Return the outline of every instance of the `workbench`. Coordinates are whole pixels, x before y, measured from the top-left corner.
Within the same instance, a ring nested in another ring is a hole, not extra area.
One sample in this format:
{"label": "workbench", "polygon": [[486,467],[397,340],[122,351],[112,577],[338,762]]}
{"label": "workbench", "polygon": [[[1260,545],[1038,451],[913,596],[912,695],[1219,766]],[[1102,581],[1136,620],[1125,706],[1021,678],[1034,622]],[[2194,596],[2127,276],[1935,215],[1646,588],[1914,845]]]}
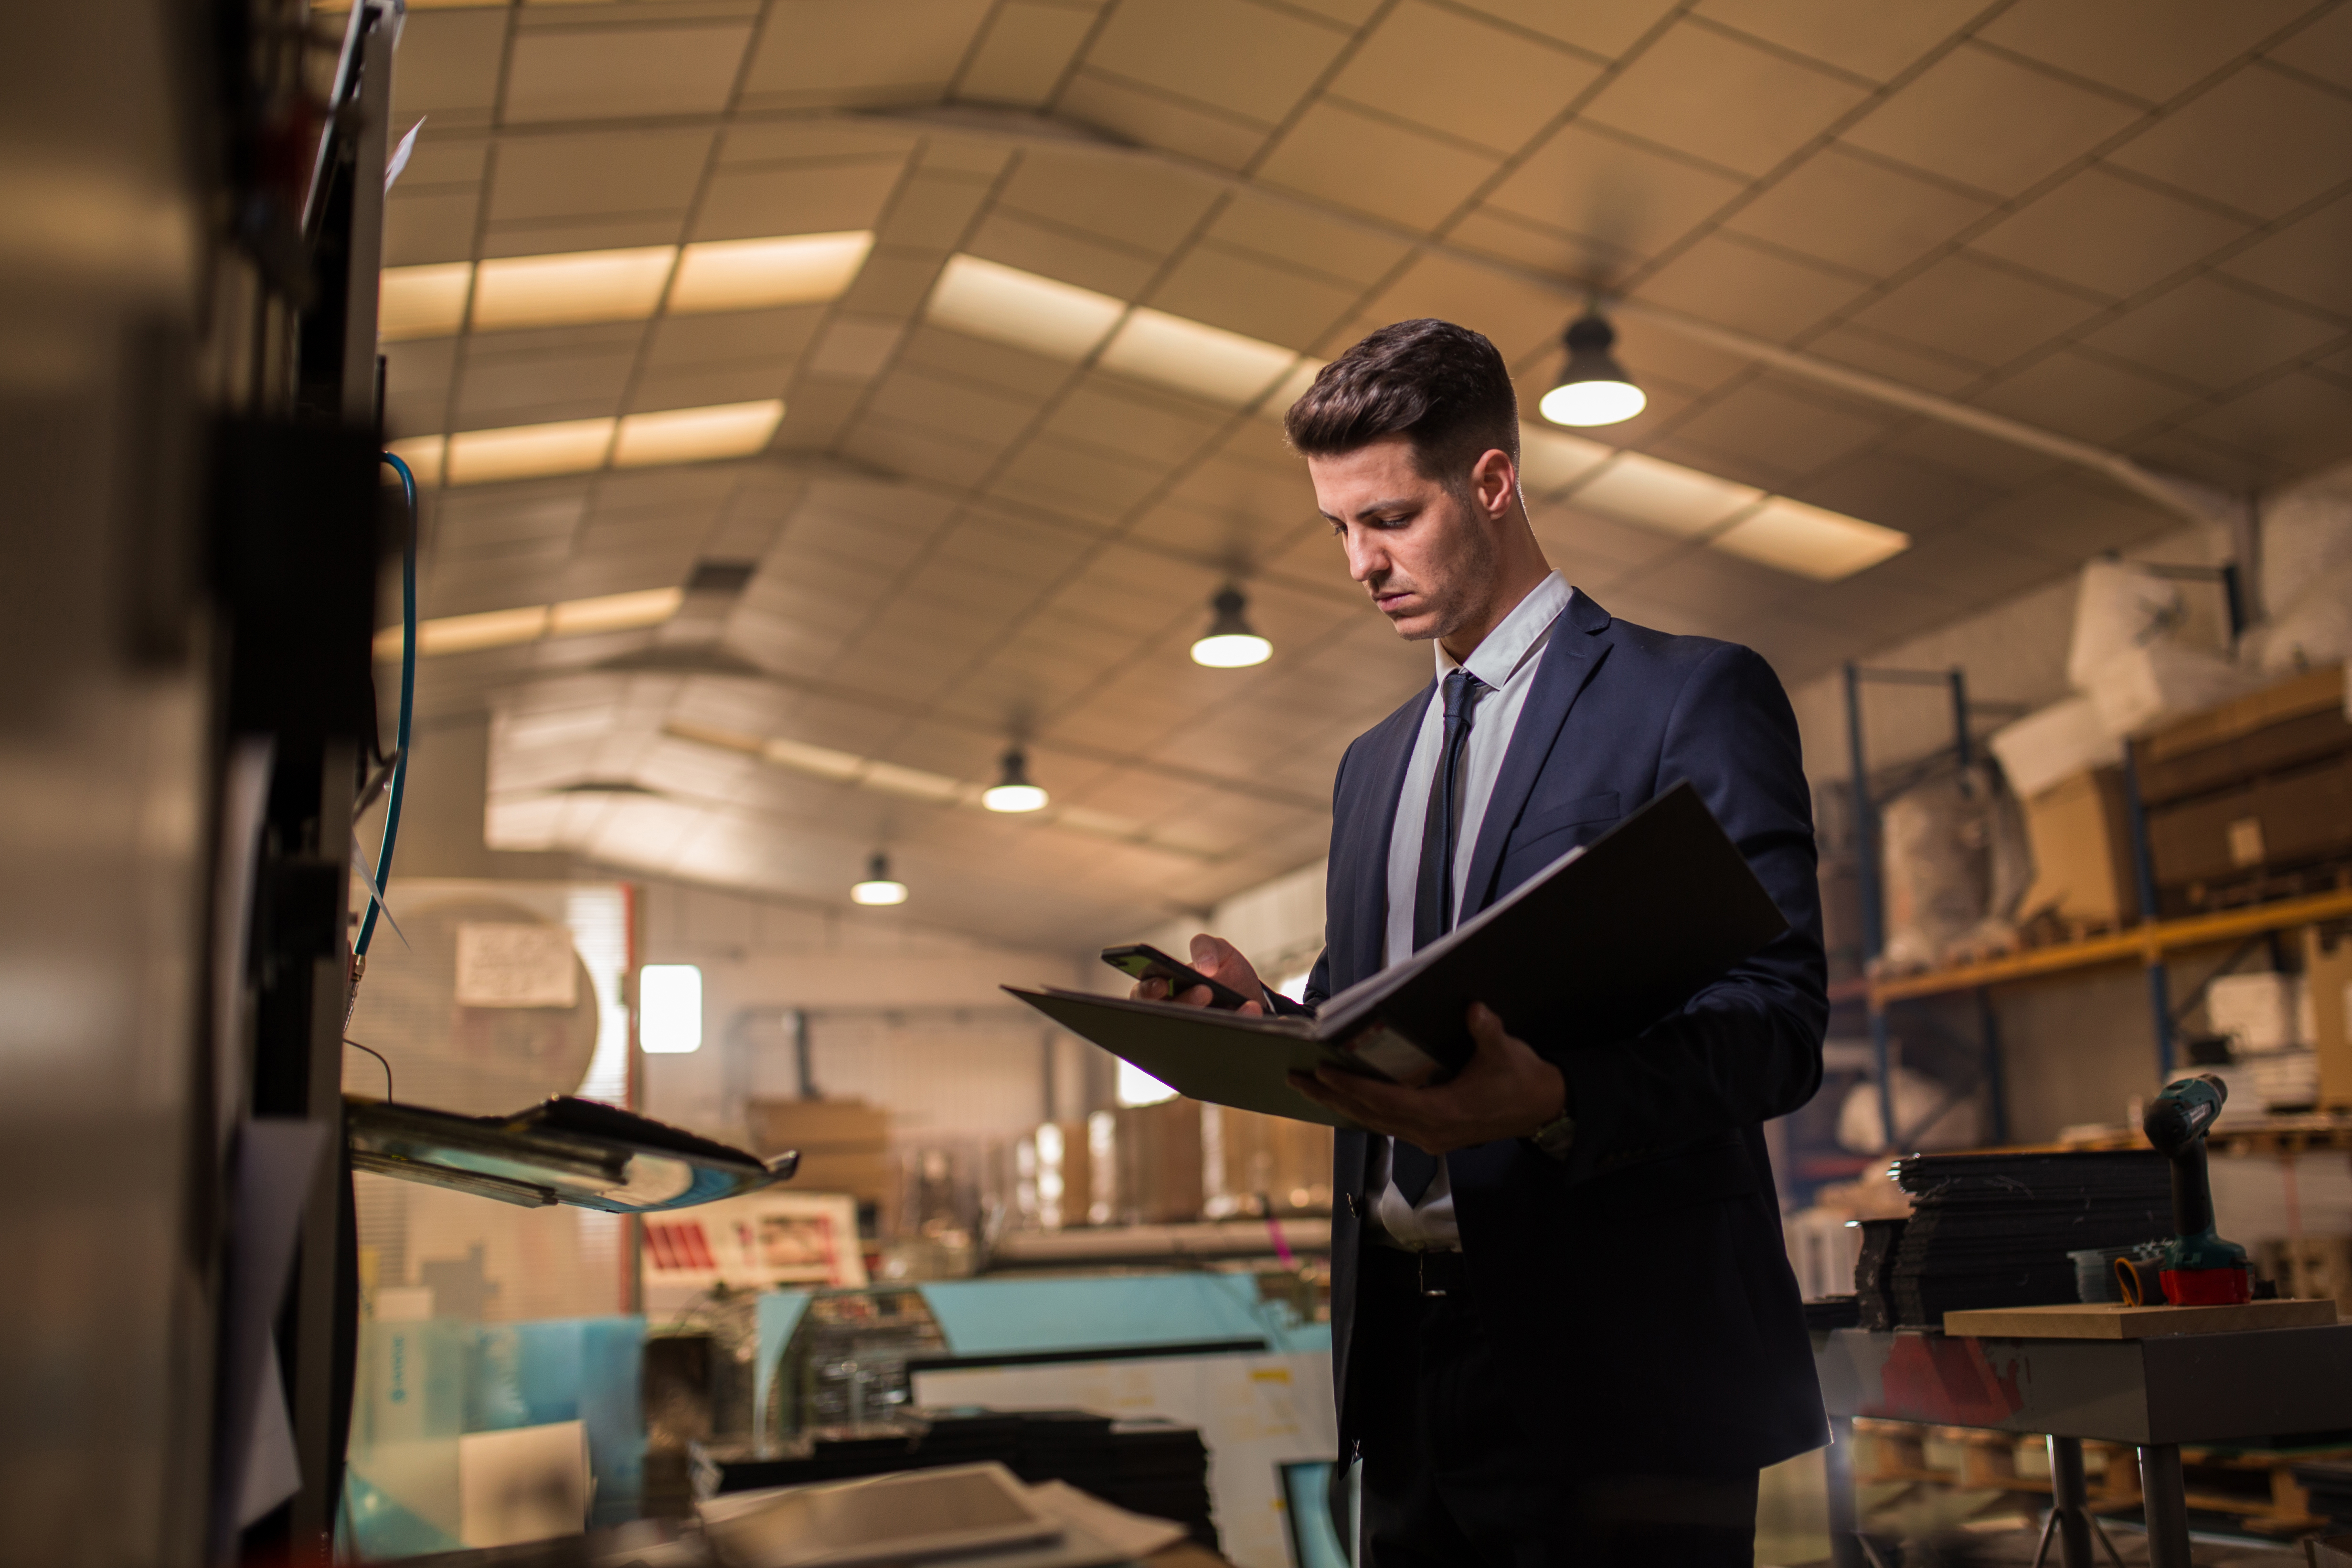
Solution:
{"label": "workbench", "polygon": [[1970,1338],[1924,1331],[1837,1330],[1814,1335],[1815,1356],[1834,1440],[1827,1457],[1832,1561],[1837,1568],[1869,1568],[1873,1554],[1860,1535],[1853,1473],[1853,1421],[1858,1416],[2044,1436],[2050,1439],[2054,1529],[2063,1568],[2093,1568],[2092,1538],[2081,1444],[2084,1439],[2135,1447],[2139,1454],[2151,1568],[2190,1568],[2180,1446],[2266,1439],[2352,1428],[2352,1323],[2334,1325],[2116,1340]]}

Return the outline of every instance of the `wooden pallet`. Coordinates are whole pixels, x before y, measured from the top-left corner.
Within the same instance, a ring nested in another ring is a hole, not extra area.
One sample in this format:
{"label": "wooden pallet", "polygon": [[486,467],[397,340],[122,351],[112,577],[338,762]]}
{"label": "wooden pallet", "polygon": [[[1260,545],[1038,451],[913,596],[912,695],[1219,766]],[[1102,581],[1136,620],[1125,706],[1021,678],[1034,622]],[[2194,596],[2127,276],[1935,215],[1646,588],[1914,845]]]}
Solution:
{"label": "wooden pallet", "polygon": [[2187,1505],[2190,1510],[2235,1515],[2247,1529],[2261,1534],[2286,1538],[2326,1528],[2327,1521],[2312,1510],[2307,1492],[2292,1476],[2294,1464],[2352,1458],[2352,1447],[2277,1450],[2182,1447]]}

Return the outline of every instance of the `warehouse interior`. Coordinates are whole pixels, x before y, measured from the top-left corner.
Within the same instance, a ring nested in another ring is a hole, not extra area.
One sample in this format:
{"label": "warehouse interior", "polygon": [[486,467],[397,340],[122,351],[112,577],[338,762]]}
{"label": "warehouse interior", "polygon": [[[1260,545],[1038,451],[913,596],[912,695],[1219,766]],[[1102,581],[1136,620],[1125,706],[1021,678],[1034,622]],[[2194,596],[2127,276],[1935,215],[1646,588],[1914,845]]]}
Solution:
{"label": "warehouse interior", "polygon": [[[1427,693],[1430,653],[1372,608],[1284,417],[1360,339],[1425,317],[1483,333],[1517,388],[1516,489],[1544,559],[1603,620],[1752,648],[1786,692],[1819,868],[1818,1088],[1755,1131],[1819,1377],[1822,1442],[1762,1468],[1755,1563],[2352,1563],[2352,3],[2318,0],[103,0],[0,16],[0,447],[10,479],[0,968],[16,1289],[0,1297],[0,1557],[98,1564],[1155,1563],[1303,1568],[1378,1560],[1335,1405],[1334,1319],[1352,1310],[1360,1133],[1181,1093],[1035,1003],[1040,994],[1130,994],[1103,949],[1224,937],[1292,1004],[1338,936],[1349,822],[1333,786],[1352,743]],[[969,1463],[1049,1526],[852,1554],[796,1509]],[[1653,1288],[1596,1247],[1577,1276],[1631,1321]],[[1540,1418],[1605,1436],[1617,1414],[1576,1407]]]}

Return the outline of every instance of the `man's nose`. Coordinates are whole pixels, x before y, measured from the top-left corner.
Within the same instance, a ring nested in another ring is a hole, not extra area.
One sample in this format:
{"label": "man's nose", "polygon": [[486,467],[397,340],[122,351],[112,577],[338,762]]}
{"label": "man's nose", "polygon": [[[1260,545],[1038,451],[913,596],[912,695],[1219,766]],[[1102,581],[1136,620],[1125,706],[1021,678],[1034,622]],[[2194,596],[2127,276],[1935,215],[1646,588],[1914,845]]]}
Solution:
{"label": "man's nose", "polygon": [[1350,530],[1344,539],[1351,579],[1360,583],[1369,583],[1388,570],[1389,563],[1385,550],[1379,546],[1376,536],[1368,536],[1364,531]]}

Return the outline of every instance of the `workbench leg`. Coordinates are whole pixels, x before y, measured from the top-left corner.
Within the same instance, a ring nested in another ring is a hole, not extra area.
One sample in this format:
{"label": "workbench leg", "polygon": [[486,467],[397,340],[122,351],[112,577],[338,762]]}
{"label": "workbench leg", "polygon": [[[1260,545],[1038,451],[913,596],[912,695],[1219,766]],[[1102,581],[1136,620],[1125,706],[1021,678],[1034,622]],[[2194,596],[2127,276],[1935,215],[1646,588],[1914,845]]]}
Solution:
{"label": "workbench leg", "polygon": [[1829,1423],[1832,1441],[1824,1455],[1832,1568],[1869,1568],[1859,1531],[1858,1502],[1853,1474],[1854,1435],[1852,1418],[1832,1417]]}
{"label": "workbench leg", "polygon": [[2178,1444],[2143,1445],[2139,1449],[2143,1500],[2151,1568],[2192,1568],[2180,1451]]}
{"label": "workbench leg", "polygon": [[2059,1547],[2059,1560],[2063,1568],[2094,1568],[2091,1521],[2087,1511],[2087,1489],[2083,1449],[2080,1439],[2056,1436],[2048,1438],[2053,1486],[2053,1506]]}

